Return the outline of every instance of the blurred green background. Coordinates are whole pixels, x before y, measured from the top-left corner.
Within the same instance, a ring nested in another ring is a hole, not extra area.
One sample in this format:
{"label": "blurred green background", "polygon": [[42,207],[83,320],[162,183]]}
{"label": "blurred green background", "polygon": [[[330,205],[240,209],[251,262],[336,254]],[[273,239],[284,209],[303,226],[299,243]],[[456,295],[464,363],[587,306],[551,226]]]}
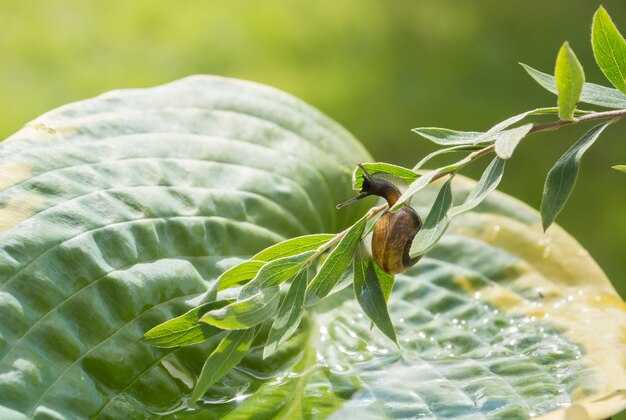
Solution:
{"label": "blurred green background", "polygon": [[[559,46],[568,39],[585,68],[588,81],[608,84],[594,63],[589,40],[591,18],[599,3],[594,1],[529,1],[525,2],[424,0],[420,1],[329,0],[305,1],[215,1],[111,0],[104,2],[71,0],[7,1],[0,2],[1,85],[0,138],[5,138],[38,115],[57,106],[119,88],[152,86],[197,73],[215,74],[254,80],[286,90],[321,109],[357,136],[378,160],[410,166],[434,147],[409,131],[416,126],[439,126],[467,130],[484,130],[502,119],[531,108],[555,105],[556,99],[533,82],[516,63],[522,61],[551,74]],[[610,169],[613,164],[626,164],[626,121],[610,127],[595,147],[586,155],[577,187],[559,222],[591,252],[625,297],[624,250],[626,239],[626,175]],[[551,165],[589,126],[579,126],[532,137],[522,145],[509,164],[501,189],[538,208],[545,176]],[[619,27],[626,33],[626,1],[615,0],[603,2]],[[467,172],[471,177],[480,175],[480,164]]]}

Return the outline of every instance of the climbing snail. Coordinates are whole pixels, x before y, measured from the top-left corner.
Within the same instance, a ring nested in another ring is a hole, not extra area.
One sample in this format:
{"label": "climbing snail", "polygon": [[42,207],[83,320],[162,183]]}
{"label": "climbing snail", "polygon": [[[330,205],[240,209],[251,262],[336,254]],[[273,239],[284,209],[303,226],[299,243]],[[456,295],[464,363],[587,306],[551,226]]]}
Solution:
{"label": "climbing snail", "polygon": [[[392,213],[387,209],[376,222],[374,227],[372,239],[372,253],[375,261],[385,272],[393,274],[401,273],[417,263],[421,256],[413,258],[409,255],[413,239],[422,226],[421,219],[415,210],[406,204],[399,210]],[[369,174],[360,163],[359,166],[364,175],[364,179],[360,193],[355,197],[336,206],[339,209],[356,201],[371,195],[383,197],[391,207],[395,204],[401,194],[400,190],[390,181]]]}

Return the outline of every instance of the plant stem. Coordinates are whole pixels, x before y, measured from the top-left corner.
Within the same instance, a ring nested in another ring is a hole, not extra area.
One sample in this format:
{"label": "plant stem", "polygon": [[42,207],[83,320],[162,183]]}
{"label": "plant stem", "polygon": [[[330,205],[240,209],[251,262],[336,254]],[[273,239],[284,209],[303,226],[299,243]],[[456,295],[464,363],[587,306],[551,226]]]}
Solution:
{"label": "plant stem", "polygon": [[[559,120],[538,124],[533,124],[533,126],[528,133],[527,136],[543,131],[554,130],[566,125],[582,122],[611,118],[616,119],[620,119],[626,115],[626,109],[619,109],[610,111],[598,112],[584,115],[574,120]],[[494,143],[468,155],[457,168],[450,170],[445,170],[445,168],[435,175],[431,181],[431,183],[451,173],[455,173],[480,157],[495,151],[495,143]]]}

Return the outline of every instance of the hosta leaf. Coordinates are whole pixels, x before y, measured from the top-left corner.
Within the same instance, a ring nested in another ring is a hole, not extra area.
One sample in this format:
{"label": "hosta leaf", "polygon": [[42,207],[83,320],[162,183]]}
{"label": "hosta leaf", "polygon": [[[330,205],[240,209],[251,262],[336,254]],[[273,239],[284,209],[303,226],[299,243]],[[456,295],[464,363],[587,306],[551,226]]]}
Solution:
{"label": "hosta leaf", "polygon": [[505,166],[506,160],[499,157],[495,157],[485,170],[475,187],[462,204],[457,206],[452,207],[448,213],[449,217],[453,217],[470,210],[474,208],[482,202],[488,195],[490,193],[496,189],[502,178]]}
{"label": "hosta leaf", "polygon": [[[213,338],[191,347],[161,350],[142,339],[145,332],[200,305],[208,286],[224,271],[222,261],[231,257],[248,257],[277,242],[300,235],[341,231],[362,215],[368,204],[358,203],[337,213],[333,205],[351,193],[349,174],[357,163],[372,159],[344,129],[314,109],[287,94],[260,85],[223,78],[198,76],[151,89],[118,91],[63,107],[41,117],[0,145],[0,413],[18,413],[26,417],[87,418],[144,418],[182,408],[181,401],[187,401],[203,364],[218,342]],[[252,377],[232,372],[210,389],[222,398],[237,386],[251,385]],[[196,413],[223,413],[234,408],[235,402],[213,405],[184,403]],[[290,366],[290,359],[273,361],[273,370]]]}
{"label": "hosta leaf", "polygon": [[[362,165],[371,176],[375,174],[379,177],[388,178],[393,181],[397,180],[406,184],[409,184],[416,180],[419,176],[417,173],[407,168],[386,163],[376,162],[378,163],[362,163]],[[362,187],[364,176],[361,168],[357,167],[353,174],[353,189],[360,190]]]}
{"label": "hosta leaf", "polygon": [[251,261],[246,261],[233,267],[222,274],[218,279],[218,291],[224,290],[236,286],[240,285],[254,278],[262,267],[266,264],[264,261],[249,260]]}
{"label": "hosta leaf", "polygon": [[387,310],[387,306],[384,293],[377,275],[374,262],[371,258],[367,256],[367,252],[361,242],[354,255],[354,289],[357,300],[363,311],[374,324],[390,339],[395,343],[397,341],[395,331]]}
{"label": "hosta leaf", "polygon": [[501,132],[497,138],[495,144],[495,153],[502,159],[508,159],[512,156],[520,141],[529,133],[533,126],[532,124],[526,124],[515,128]]}
{"label": "hosta leaf", "polygon": [[574,117],[574,112],[580,97],[585,79],[583,69],[575,54],[567,42],[565,42],[559,51],[557,58],[555,69],[555,76],[558,94],[558,98],[559,118],[563,120],[572,120]]}
{"label": "hosta leaf", "polygon": [[262,267],[252,281],[246,284],[241,290],[239,295],[239,299],[245,299],[258,293],[264,289],[279,285],[291,278],[302,269],[303,264],[313,255],[314,251],[309,251],[295,255],[277,259],[270,262]]}
{"label": "hosta leaf", "polygon": [[200,321],[214,326],[221,329],[246,329],[257,325],[274,316],[278,308],[280,300],[280,292],[278,286],[271,286],[263,289],[251,296],[231,303],[221,308],[209,311],[200,318]]}
{"label": "hosta leaf", "polygon": [[286,257],[292,256],[317,249],[336,236],[335,234],[315,234],[313,235],[307,235],[294,238],[279,243],[268,248],[253,256],[251,260],[267,262]]}
{"label": "hosta leaf", "polygon": [[304,300],[307,283],[307,272],[302,270],[294,279],[282,303],[268,335],[268,339],[265,347],[263,351],[263,357],[266,358],[272,355],[277,349],[281,345],[295,333],[304,314]]}
{"label": "hosta leaf", "polygon": [[602,132],[611,121],[597,125],[586,133],[562,155],[548,174],[544,187],[543,196],[541,206],[542,223],[544,231],[552,224],[565,205],[575,185],[581,160],[584,154],[593,144]]}
{"label": "hosta leaf", "polygon": [[163,323],[153,328],[145,333],[144,337],[149,343],[156,346],[165,348],[197,344],[210,338],[222,331],[220,329],[198,321],[206,312],[221,308],[233,302],[228,300],[222,300],[204,304],[197,307],[180,316]]}
{"label": "hosta leaf", "polygon": [[619,171],[626,172],[626,165],[616,165],[611,168],[618,170]]}
{"label": "hosta leaf", "polygon": [[215,350],[208,357],[203,367],[191,397],[192,402],[197,401],[208,389],[212,385],[224,376],[243,359],[250,347],[254,338],[255,332],[254,328],[232,331],[223,339]]}
{"label": "hosta leaf", "polygon": [[305,301],[307,306],[313,305],[327,296],[339,281],[349,265],[351,264],[353,255],[358,242],[360,241],[366,225],[367,220],[364,216],[358,222],[353,225],[333,250],[324,262],[316,275],[307,288]]}
{"label": "hosta leaf", "polygon": [[424,254],[433,247],[443,234],[448,225],[450,220],[448,216],[448,212],[452,203],[452,195],[451,186],[452,176],[443,184],[421,228],[418,232],[413,240],[409,253],[411,257],[416,257]]}
{"label": "hosta leaf", "polygon": [[592,44],[594,56],[598,65],[609,81],[620,91],[626,93],[626,42],[615,26],[610,17],[604,8],[601,5],[594,15],[592,27]]}
{"label": "hosta leaf", "polygon": [[[626,95],[615,89],[591,83],[584,83],[580,99],[580,102],[611,108],[615,108],[619,109],[626,108]],[[527,73],[545,89],[555,94],[558,93],[554,76],[541,72],[525,64],[520,63]]]}

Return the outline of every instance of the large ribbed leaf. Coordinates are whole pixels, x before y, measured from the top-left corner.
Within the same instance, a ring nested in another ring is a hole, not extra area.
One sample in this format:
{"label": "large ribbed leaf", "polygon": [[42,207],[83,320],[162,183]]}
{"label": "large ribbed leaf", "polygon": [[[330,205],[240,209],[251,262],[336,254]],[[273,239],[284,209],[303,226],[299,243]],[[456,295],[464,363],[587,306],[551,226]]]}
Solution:
{"label": "large ribbed leaf", "polygon": [[[151,346],[140,337],[153,326],[182,314],[201,301],[202,294],[221,272],[265,247],[280,240],[302,234],[339,231],[364,213],[358,206],[336,211],[333,206],[351,196],[350,179],[355,163],[372,159],[346,132],[314,110],[287,95],[265,87],[226,79],[195,77],[153,89],[116,92],[59,109],[38,119],[0,147],[0,418],[35,416],[42,418],[139,418],[166,415],[205,418],[322,418],[327,417],[524,418],[531,414],[578,415],[604,419],[626,406],[625,342],[626,307],[596,264],[578,244],[556,225],[544,236],[538,213],[499,193],[493,193],[481,205],[454,219],[442,241],[406,274],[397,276],[388,306],[401,349],[369,325],[350,288],[319,303],[324,306],[306,314],[297,332],[264,361],[262,348],[269,328],[262,329],[239,366],[213,385],[197,403],[189,406],[190,393],[208,355],[216,348],[223,334],[192,347],[163,349]],[[412,201],[424,218],[440,186],[434,185],[419,192]],[[458,178],[453,183],[455,205],[462,203],[475,184]]]}
{"label": "large ribbed leaf", "polygon": [[368,160],[368,154],[347,132],[317,111],[291,96],[257,84],[212,77],[193,77],[152,89],[119,91],[67,106],[46,114],[0,145],[0,419],[9,412],[36,415],[128,417],[166,411],[180,406],[215,342],[177,350],[158,349],[140,339],[149,328],[189,310],[217,275],[232,264],[225,256],[249,256],[282,239],[309,233],[336,232],[348,225],[363,207],[338,213],[333,206],[351,196],[350,176],[357,162]]}

